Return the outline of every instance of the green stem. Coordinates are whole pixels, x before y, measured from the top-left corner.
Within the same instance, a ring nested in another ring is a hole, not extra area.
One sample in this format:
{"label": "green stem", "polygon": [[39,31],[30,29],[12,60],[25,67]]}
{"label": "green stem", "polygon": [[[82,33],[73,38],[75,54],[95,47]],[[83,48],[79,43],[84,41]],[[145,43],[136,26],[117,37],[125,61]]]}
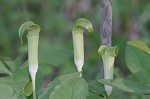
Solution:
{"label": "green stem", "polygon": [[36,73],[30,73],[32,81],[33,94],[33,99],[36,99],[36,90],[35,85],[36,87],[36,81],[35,83],[36,79]]}

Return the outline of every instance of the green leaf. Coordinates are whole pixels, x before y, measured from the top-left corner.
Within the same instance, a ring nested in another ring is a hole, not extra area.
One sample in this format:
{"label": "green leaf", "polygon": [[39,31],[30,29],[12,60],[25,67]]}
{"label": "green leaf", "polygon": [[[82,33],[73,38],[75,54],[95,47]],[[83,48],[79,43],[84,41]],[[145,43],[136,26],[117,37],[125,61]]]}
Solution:
{"label": "green leaf", "polygon": [[0,77],[11,76],[12,74],[12,73],[15,69],[13,61],[7,60],[0,60]]}
{"label": "green leaf", "polygon": [[150,54],[150,48],[148,48],[148,47],[144,42],[140,41],[130,41],[128,42],[127,43],[127,44],[135,47],[149,54]]}
{"label": "green leaf", "polygon": [[86,99],[104,99],[104,97],[96,96],[98,95],[92,94],[90,93]]}
{"label": "green leaf", "polygon": [[135,72],[137,73],[133,73],[128,76],[127,79],[135,81],[141,83],[149,83],[149,81],[145,75],[144,76],[143,72]]}
{"label": "green leaf", "polygon": [[28,29],[28,33],[29,35],[32,31],[32,35],[34,33],[39,33],[40,31],[40,26],[36,24],[35,24],[31,21],[29,21],[24,23],[20,26],[19,31],[19,35],[21,42],[21,46],[23,43],[22,39],[23,35],[23,33],[26,32],[24,31]]}
{"label": "green leaf", "polygon": [[47,88],[44,90],[44,92],[39,95],[39,99],[49,99],[49,95],[54,91],[55,87],[56,87],[62,83],[74,78],[78,78],[81,73],[79,72],[80,73],[76,73],[68,74],[64,75],[57,78],[48,84]]}
{"label": "green leaf", "polygon": [[22,92],[25,96],[29,97],[32,93],[33,92],[32,89],[32,82],[28,82],[23,89]]}
{"label": "green leaf", "polygon": [[20,67],[16,68],[16,69],[13,74],[12,77],[14,81],[23,82],[28,82],[29,80],[29,78],[28,67]]}
{"label": "green leaf", "polygon": [[80,78],[74,78],[60,84],[61,85],[56,86],[53,92],[49,95],[49,99],[86,99],[86,98],[88,94],[88,87],[87,83],[83,78],[79,77]]}
{"label": "green leaf", "polygon": [[0,98],[3,99],[17,99],[17,95],[13,88],[6,84],[0,83]]}
{"label": "green leaf", "polygon": [[18,99],[27,99],[25,96],[21,95],[16,98]]}
{"label": "green leaf", "polygon": [[112,80],[107,79],[109,80],[101,79],[97,81],[103,84],[109,85],[120,89],[121,90],[132,93],[137,94],[150,94],[150,86],[145,84],[146,83],[140,83],[133,81],[125,79],[117,78],[116,78]]}
{"label": "green leaf", "polygon": [[9,86],[15,91],[18,96],[20,95],[22,90],[27,82],[29,82],[29,81],[28,66],[27,68],[27,66],[25,67],[20,67],[16,68],[16,69],[12,74],[12,76],[8,77],[4,77],[0,78],[0,83],[5,84]]}
{"label": "green leaf", "polygon": [[17,67],[21,66],[26,60],[27,56],[26,52],[25,54],[23,54],[17,57],[14,61],[14,66]]}
{"label": "green leaf", "polygon": [[[93,81],[89,82],[88,86],[89,84],[89,91],[92,95],[93,96],[102,97],[106,97],[106,91],[105,93],[104,85],[96,81]],[[90,96],[91,98],[91,95]]]}
{"label": "green leaf", "polygon": [[149,55],[145,53],[139,49],[138,49],[135,47],[128,45],[126,47],[125,57],[127,66],[128,66],[129,70],[133,73],[141,72],[142,77],[144,77],[141,79],[149,81],[150,83],[150,65],[149,67],[150,63],[150,55]]}
{"label": "green leaf", "polygon": [[1,78],[3,73],[4,74],[8,75],[8,76],[12,74],[10,70],[5,66],[1,60],[0,61],[0,73],[1,77],[0,75]]}

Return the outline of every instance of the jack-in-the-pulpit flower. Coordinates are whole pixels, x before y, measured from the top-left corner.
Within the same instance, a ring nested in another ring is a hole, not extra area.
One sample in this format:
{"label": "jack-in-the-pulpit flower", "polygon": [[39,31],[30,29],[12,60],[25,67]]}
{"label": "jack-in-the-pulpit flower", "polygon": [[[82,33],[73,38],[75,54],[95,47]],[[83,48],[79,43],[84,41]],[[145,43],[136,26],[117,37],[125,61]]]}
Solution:
{"label": "jack-in-the-pulpit flower", "polygon": [[28,47],[28,52],[29,68],[29,72],[31,76],[32,82],[33,94],[33,98],[36,99],[36,93],[35,89],[36,91],[35,87],[36,81],[35,83],[36,78],[36,74],[38,70],[38,46],[39,38],[40,26],[36,24],[32,23],[34,22],[29,21],[24,23],[23,23],[20,28],[19,31],[19,36],[21,40],[21,45],[22,43],[22,38],[23,34],[25,31],[26,29],[27,31]]}
{"label": "jack-in-the-pulpit flower", "polygon": [[[105,45],[103,45],[99,48],[98,53],[98,54],[102,56],[104,68],[104,79],[113,79],[114,64],[115,57],[117,56],[119,50],[118,46],[113,47],[109,47]],[[108,85],[104,85],[106,93],[107,93],[107,97],[108,96],[111,94],[113,87]]]}
{"label": "jack-in-the-pulpit flower", "polygon": [[76,20],[72,30],[73,41],[74,49],[74,61],[77,68],[78,72],[82,71],[82,69],[84,62],[84,43],[83,36],[84,28],[86,29],[91,33],[93,33],[93,28],[92,23],[88,20],[84,18],[80,18]]}

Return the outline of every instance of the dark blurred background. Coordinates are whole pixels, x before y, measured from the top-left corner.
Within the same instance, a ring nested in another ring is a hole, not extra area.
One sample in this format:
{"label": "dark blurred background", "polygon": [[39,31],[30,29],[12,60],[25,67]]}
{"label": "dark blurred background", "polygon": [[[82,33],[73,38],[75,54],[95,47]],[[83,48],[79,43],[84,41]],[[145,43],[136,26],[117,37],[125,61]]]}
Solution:
{"label": "dark blurred background", "polygon": [[[30,20],[40,25],[42,29],[40,35],[40,44],[44,44],[45,46],[54,48],[55,49],[65,49],[69,50],[73,52],[72,33],[71,34],[73,22],[78,18],[83,17],[89,19],[93,23],[94,29],[94,35],[90,35],[86,30],[84,35],[85,51],[85,61],[83,75],[87,80],[95,79],[99,77],[99,56],[97,55],[97,51],[99,47],[100,37],[100,0],[0,0],[0,57],[5,58],[9,57],[13,60],[22,53],[27,52],[27,44],[26,37],[24,37],[24,46],[20,46],[20,41],[18,35],[18,31],[21,24],[25,22]],[[141,40],[145,42],[150,45],[150,0],[112,0],[113,6],[113,37],[112,39],[113,45],[118,45],[120,49],[119,54],[116,60],[115,65],[115,77],[122,77],[126,76],[130,73],[127,68],[125,63],[125,59],[124,57],[126,41],[131,40]],[[45,68],[45,75],[48,75],[44,78],[45,80],[45,85],[52,79],[53,79],[59,75],[68,73],[77,72],[73,59],[73,54],[67,61],[62,64],[56,66],[52,65],[40,67]]]}

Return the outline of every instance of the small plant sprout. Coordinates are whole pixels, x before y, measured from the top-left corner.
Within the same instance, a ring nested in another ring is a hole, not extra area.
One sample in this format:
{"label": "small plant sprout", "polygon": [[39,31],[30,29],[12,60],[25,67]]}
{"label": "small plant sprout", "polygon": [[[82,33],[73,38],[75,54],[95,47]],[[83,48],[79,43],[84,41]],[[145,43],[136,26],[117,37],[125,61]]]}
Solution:
{"label": "small plant sprout", "polygon": [[84,43],[83,39],[83,35],[84,29],[83,28],[87,29],[91,34],[93,32],[93,28],[92,23],[88,20],[84,18],[80,18],[76,20],[73,27],[72,32],[73,39],[74,51],[74,61],[77,68],[78,72],[82,71],[82,69],[84,62],[84,46],[83,42]]}
{"label": "small plant sprout", "polygon": [[23,44],[22,40],[23,34],[25,31],[26,29],[27,31],[28,47],[28,52],[29,68],[29,72],[31,76],[32,82],[33,94],[33,98],[36,99],[36,92],[35,87],[36,81],[35,83],[36,75],[36,74],[38,70],[38,46],[39,38],[40,26],[36,24],[32,23],[34,22],[29,21],[24,23],[23,23],[20,28],[19,31],[19,35],[21,42],[21,44]]}
{"label": "small plant sprout", "polygon": [[[115,58],[117,55],[119,50],[118,46],[113,47],[109,47],[105,45],[103,45],[99,48],[98,53],[98,54],[102,56],[104,67],[104,79],[113,79],[113,75],[114,63]],[[111,87],[113,86],[104,85],[106,93],[107,93],[107,95],[108,97],[111,93],[113,88]]]}

